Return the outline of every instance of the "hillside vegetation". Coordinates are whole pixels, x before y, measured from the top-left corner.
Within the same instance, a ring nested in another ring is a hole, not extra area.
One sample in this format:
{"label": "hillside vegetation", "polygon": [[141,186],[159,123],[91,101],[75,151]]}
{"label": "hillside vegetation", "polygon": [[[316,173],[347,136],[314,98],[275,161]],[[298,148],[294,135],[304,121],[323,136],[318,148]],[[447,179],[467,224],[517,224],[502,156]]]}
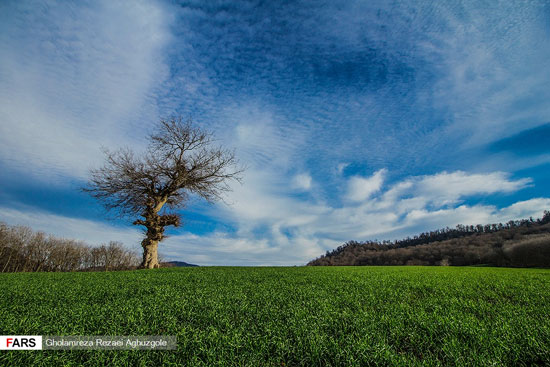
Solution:
{"label": "hillside vegetation", "polygon": [[349,265],[454,265],[458,266],[473,265],[482,265],[516,267],[550,267],[550,212],[546,211],[541,219],[535,220],[531,218],[517,221],[511,221],[505,224],[497,224],[470,226],[459,225],[455,228],[447,228],[422,234],[414,237],[392,242],[381,242],[373,241],[361,242],[351,241],[308,263],[313,266],[332,265],[348,266]]}
{"label": "hillside vegetation", "polygon": [[534,366],[550,365],[550,270],[471,267],[346,267],[230,268],[203,267],[111,272],[43,273],[0,273],[0,330],[5,335],[177,335],[178,349],[174,351],[1,351],[0,362],[1,366],[162,366]]}

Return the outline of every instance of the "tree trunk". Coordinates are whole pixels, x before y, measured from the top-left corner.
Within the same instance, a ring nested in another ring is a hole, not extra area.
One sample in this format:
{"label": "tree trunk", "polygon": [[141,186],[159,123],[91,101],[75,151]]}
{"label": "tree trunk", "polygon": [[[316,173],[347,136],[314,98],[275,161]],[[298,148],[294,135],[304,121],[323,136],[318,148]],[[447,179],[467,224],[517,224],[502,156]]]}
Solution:
{"label": "tree trunk", "polygon": [[[9,256],[2,270],[2,272],[5,272],[7,268],[8,270],[9,272],[9,268],[8,266],[12,256],[13,251],[12,253],[11,248],[7,247],[10,251],[9,252]],[[4,255],[2,252],[2,257],[4,257]]]}
{"label": "tree trunk", "polygon": [[173,223],[169,222],[163,221],[166,217],[158,214],[158,212],[167,199],[161,198],[161,200],[155,200],[160,203],[154,208],[150,208],[144,213],[142,215],[145,219],[145,221],[137,220],[133,223],[143,225],[147,228],[146,235],[141,244],[143,248],[143,260],[140,268],[148,269],[159,268],[158,255],[158,244],[164,237],[164,227]]}
{"label": "tree trunk", "polygon": [[159,241],[150,239],[146,238],[142,241],[143,253],[143,260],[140,268],[148,269],[159,268],[158,255],[158,245]]}

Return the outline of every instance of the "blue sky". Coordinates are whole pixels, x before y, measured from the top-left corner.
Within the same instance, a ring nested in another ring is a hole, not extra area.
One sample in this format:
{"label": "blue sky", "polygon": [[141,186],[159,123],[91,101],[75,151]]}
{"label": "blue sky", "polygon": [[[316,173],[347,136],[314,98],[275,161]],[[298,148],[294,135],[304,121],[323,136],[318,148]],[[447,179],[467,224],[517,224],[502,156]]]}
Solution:
{"label": "blue sky", "polygon": [[348,240],[394,239],[446,226],[498,222],[540,215],[550,207],[550,67],[550,4],[545,1],[304,1],[274,2],[252,1],[151,1],[109,2],[3,1],[0,6],[0,221],[31,226],[56,235],[82,239],[94,245],[116,239],[139,251],[140,230],[123,220],[108,220],[99,205],[77,189],[86,183],[89,169],[102,164],[101,146],[145,148],[145,137],[158,119],[172,115],[190,116],[202,126],[213,131],[222,144],[235,149],[241,162],[248,166],[242,185],[235,184],[223,203],[209,205],[193,198],[182,211],[185,226],[171,232],[159,249],[164,258],[206,265],[301,265]]}

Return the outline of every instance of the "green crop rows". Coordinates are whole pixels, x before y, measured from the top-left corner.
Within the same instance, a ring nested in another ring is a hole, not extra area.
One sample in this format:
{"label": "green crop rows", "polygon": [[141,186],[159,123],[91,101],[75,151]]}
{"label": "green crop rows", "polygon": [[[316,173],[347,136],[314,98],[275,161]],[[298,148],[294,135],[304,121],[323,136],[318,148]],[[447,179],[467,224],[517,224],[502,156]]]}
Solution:
{"label": "green crop rows", "polygon": [[517,366],[550,365],[550,270],[534,269],[429,267],[347,267],[245,268],[205,267],[98,273],[34,273],[0,274],[0,335],[178,335],[178,351],[0,351],[0,365],[27,366],[55,365],[64,366],[157,366],[161,365],[236,366],[368,366],[372,365],[479,366]]}

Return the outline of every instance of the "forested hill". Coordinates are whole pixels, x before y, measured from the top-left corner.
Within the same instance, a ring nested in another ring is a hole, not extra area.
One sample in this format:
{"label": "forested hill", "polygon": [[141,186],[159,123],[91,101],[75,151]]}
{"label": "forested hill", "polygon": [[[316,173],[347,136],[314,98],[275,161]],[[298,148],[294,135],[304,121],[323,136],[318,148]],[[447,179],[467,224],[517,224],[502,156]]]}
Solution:
{"label": "forested hill", "polygon": [[471,225],[459,225],[454,228],[447,228],[424,233],[414,237],[396,241],[372,241],[362,242],[350,241],[307,264],[312,266],[335,265],[452,265],[460,266],[471,265],[509,266],[514,267],[550,267],[550,211],[545,211],[541,219],[525,219],[517,221],[510,221],[505,224]]}

